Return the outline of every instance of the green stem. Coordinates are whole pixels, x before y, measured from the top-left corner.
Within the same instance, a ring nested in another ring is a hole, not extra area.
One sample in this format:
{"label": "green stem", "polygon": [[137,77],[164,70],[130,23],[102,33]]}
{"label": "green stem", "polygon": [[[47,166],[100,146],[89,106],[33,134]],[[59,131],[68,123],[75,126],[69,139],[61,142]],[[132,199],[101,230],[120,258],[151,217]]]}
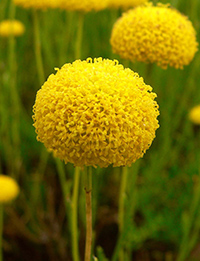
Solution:
{"label": "green stem", "polygon": [[[193,197],[190,205],[190,209],[184,229],[184,234],[183,234],[180,246],[179,255],[178,253],[177,261],[182,261],[186,260],[189,254],[192,250],[191,246],[190,248],[190,244],[191,242],[193,237],[196,238],[193,234],[199,230],[199,226],[195,227],[196,221],[197,220],[199,220],[199,216],[197,214],[199,209],[200,197],[200,178],[198,179],[198,183],[195,188],[194,191]],[[192,247],[194,247],[193,244]],[[199,172],[200,174],[200,169]]]}
{"label": "green stem", "polygon": [[79,12],[78,15],[78,27],[77,36],[75,48],[75,59],[81,59],[81,49],[82,41],[83,31],[84,17],[84,13]]}
{"label": "green stem", "polygon": [[66,199],[68,191],[66,185],[65,171],[63,165],[63,163],[59,160],[61,159],[57,159],[57,158],[55,159],[58,172],[60,182],[63,195],[64,199],[65,208],[66,214],[67,215],[68,206],[67,201],[67,197]]}
{"label": "green stem", "polygon": [[79,261],[79,255],[78,238],[78,227],[77,222],[78,224],[77,211],[77,206],[79,190],[80,172],[80,168],[78,167],[75,168],[74,179],[73,191],[72,200],[72,229],[71,233],[72,239],[72,251],[73,261]]}
{"label": "green stem", "polygon": [[[11,107],[11,117],[12,119],[11,126],[13,153],[13,161],[12,159],[13,165],[12,174],[13,174],[17,175],[19,171],[20,161],[20,133],[19,129],[20,123],[20,100],[19,93],[16,87],[16,73],[17,69],[16,66],[15,45],[15,41],[14,34],[10,34],[9,41],[8,66],[9,64],[9,83],[10,87]],[[15,14],[15,6],[11,0],[9,10],[9,18],[10,20],[14,20]]]}
{"label": "green stem", "polygon": [[43,63],[41,51],[41,44],[40,37],[39,26],[38,15],[37,10],[33,10],[33,18],[34,36],[34,44],[35,50],[36,64],[39,80],[39,84],[41,85],[43,84],[45,79]]}
{"label": "green stem", "polygon": [[[126,166],[122,168],[122,172],[121,183],[119,195],[119,229],[120,235],[123,231],[124,227],[124,205],[126,193],[127,181],[128,170],[127,166]],[[124,252],[123,248],[120,252],[120,260],[123,261],[124,259]]]}
{"label": "green stem", "polygon": [[[42,86],[45,80],[44,69],[42,56],[41,51],[40,30],[39,32],[39,23],[37,10],[33,10],[33,20],[34,38],[34,48],[36,61],[37,75],[38,73],[39,82],[40,86]],[[45,148],[43,147],[41,151],[39,167],[39,171],[40,175],[43,175],[47,164],[48,158],[48,154]]]}
{"label": "green stem", "polygon": [[3,21],[5,16],[6,10],[6,8],[8,0],[3,0],[5,1],[1,1],[0,4],[0,21]]}
{"label": "green stem", "polygon": [[2,245],[3,231],[3,206],[4,205],[0,204],[0,261],[3,261],[3,252]]}
{"label": "green stem", "polygon": [[86,202],[86,235],[85,252],[85,261],[90,261],[91,259],[92,238],[92,167],[88,167],[86,168],[85,177],[85,184]]}

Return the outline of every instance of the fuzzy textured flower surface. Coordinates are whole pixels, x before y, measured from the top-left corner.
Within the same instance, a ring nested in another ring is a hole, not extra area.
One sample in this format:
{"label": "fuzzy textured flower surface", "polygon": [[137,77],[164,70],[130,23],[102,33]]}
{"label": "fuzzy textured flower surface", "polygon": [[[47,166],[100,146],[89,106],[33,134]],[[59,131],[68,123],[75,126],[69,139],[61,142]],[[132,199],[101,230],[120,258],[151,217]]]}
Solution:
{"label": "fuzzy textured flower surface", "polygon": [[146,3],[149,0],[109,0],[108,3],[108,7],[111,8],[119,8],[126,9],[138,6],[139,5]]}
{"label": "fuzzy textured flower surface", "polygon": [[26,8],[41,9],[54,8],[58,7],[60,0],[27,0],[29,1],[25,0],[14,0],[14,3],[18,6],[22,6],[20,7]]}
{"label": "fuzzy textured flower surface", "polygon": [[8,176],[4,175],[0,175],[0,203],[5,203],[10,201],[16,198],[19,193],[19,187],[15,180]]}
{"label": "fuzzy textured flower surface", "polygon": [[73,11],[77,11],[88,12],[93,10],[94,11],[98,11],[106,8],[109,0],[72,0],[68,1],[64,0],[59,0],[60,3],[59,4],[60,8]]}
{"label": "fuzzy textured flower surface", "polygon": [[197,51],[198,44],[196,40],[196,32],[188,18],[169,6],[169,5],[158,4],[157,6],[153,6],[152,3],[148,3],[144,6],[139,6],[123,14],[123,16],[117,20],[113,28],[110,42],[112,46],[113,52],[118,54],[123,58],[136,61],[155,63],[165,69],[168,65],[173,67],[182,69],[184,65],[188,65],[191,61]]}
{"label": "fuzzy textured flower surface", "polygon": [[77,60],[71,64],[65,64],[56,74],[52,74],[37,93],[35,104],[33,108],[34,113],[33,117],[38,141],[42,141],[49,151],[53,151],[54,156],[80,167],[87,166],[95,166],[106,167],[111,164],[118,166],[130,165],[139,158],[142,157],[151,144],[155,136],[155,131],[159,127],[157,117],[159,115],[158,106],[155,100],[156,94],[152,92],[152,88],[144,83],[143,79],[130,69],[126,69],[116,61],[99,58],[93,60],[89,58],[85,61]]}
{"label": "fuzzy textured flower surface", "polygon": [[0,36],[3,37],[9,37],[11,35],[17,36],[21,36],[24,33],[25,29],[24,25],[19,21],[17,20],[5,20],[0,23]]}
{"label": "fuzzy textured flower surface", "polygon": [[200,125],[200,105],[198,105],[194,107],[190,110],[189,114],[189,118],[191,122],[197,125]]}

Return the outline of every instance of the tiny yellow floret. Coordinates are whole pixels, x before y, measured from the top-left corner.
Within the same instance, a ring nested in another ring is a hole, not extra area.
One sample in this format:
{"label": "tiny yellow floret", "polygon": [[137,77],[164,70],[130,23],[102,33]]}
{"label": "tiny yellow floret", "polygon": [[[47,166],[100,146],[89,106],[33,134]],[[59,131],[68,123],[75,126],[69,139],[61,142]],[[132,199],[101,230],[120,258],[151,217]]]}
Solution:
{"label": "tiny yellow floret", "polygon": [[155,131],[159,127],[157,117],[159,115],[158,106],[155,100],[156,94],[152,92],[152,88],[144,83],[143,79],[130,69],[126,69],[116,61],[99,58],[93,60],[89,58],[83,61],[77,59],[75,62],[66,64],[54,74],[50,75],[42,87],[37,93],[33,111],[34,126],[37,134],[37,140],[42,142],[48,150],[53,152],[55,157],[80,167],[87,166],[95,166],[106,167],[111,164],[114,166],[129,166],[139,158],[141,158],[150,146],[155,136]]}
{"label": "tiny yellow floret", "polygon": [[119,8],[126,9],[138,6],[139,5],[146,3],[149,0],[109,0],[108,3],[108,7],[111,8],[115,8],[115,9]]}
{"label": "tiny yellow floret", "polygon": [[184,65],[188,65],[190,63],[198,49],[198,44],[196,38],[196,32],[188,18],[169,6],[169,5],[158,4],[157,6],[153,6],[152,3],[148,3],[142,6],[139,6],[123,14],[123,16],[116,21],[113,28],[110,42],[112,46],[113,52],[119,54],[122,58],[131,60],[132,62],[138,61],[150,63],[155,63],[165,69],[166,69],[168,65],[173,67],[182,69]]}
{"label": "tiny yellow floret", "polygon": [[197,125],[200,125],[200,105],[198,105],[194,107],[190,110],[189,114],[189,118],[191,122]]}
{"label": "tiny yellow floret", "polygon": [[19,21],[17,20],[5,20],[0,23],[0,36],[3,37],[9,37],[11,35],[17,36],[21,36],[24,33],[25,29],[24,25]]}
{"label": "tiny yellow floret", "polygon": [[4,175],[0,175],[0,203],[5,203],[10,201],[16,198],[19,193],[19,187],[15,180],[8,176]]}
{"label": "tiny yellow floret", "polygon": [[62,10],[63,9],[74,11],[88,12],[93,11],[98,11],[106,8],[109,0],[72,0],[68,1],[64,0],[59,0],[59,6]]}

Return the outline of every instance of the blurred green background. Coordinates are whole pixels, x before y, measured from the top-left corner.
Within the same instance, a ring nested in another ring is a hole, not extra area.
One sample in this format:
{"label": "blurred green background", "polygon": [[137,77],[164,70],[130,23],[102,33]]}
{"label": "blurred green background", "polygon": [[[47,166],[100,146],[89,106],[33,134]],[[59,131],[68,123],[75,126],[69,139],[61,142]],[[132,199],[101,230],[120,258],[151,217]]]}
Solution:
{"label": "blurred green background", "polygon": [[[128,184],[125,200],[125,225],[123,234],[118,238],[118,199],[120,184],[120,171],[110,167],[106,169],[94,169],[93,182],[93,210],[94,214],[93,223],[95,241],[93,248],[94,255],[100,260],[118,260],[118,251],[123,245],[126,249],[126,260],[157,261],[187,260],[192,261],[200,261],[200,127],[192,124],[187,117],[191,108],[200,103],[200,55],[198,51],[190,65],[181,70],[170,68],[164,70],[154,65],[150,66],[142,63],[128,63],[112,53],[109,41],[113,24],[121,14],[122,10],[104,10],[97,13],[93,12],[87,13],[84,18],[83,39],[81,53],[82,59],[99,57],[117,59],[123,64],[138,72],[144,79],[145,83],[150,84],[158,95],[157,100],[160,107],[159,128],[156,133],[156,137],[143,159],[138,160],[129,170],[128,177]],[[43,144],[37,142],[32,119],[32,107],[34,103],[37,90],[41,87],[37,73],[34,49],[33,11],[16,7],[15,17],[25,25],[26,30],[24,35],[15,39],[0,38],[0,172],[11,176],[16,179],[20,186],[21,192],[15,203],[5,206],[4,237],[3,243],[4,251],[4,257],[5,261],[52,260],[72,260],[69,217],[65,215],[65,207],[56,163],[52,155],[47,156],[44,152]],[[55,10],[38,11],[40,27],[41,48],[44,65],[45,80],[50,74],[55,72],[54,68],[60,68],[64,63],[73,61],[75,56],[75,40],[78,27],[77,23],[78,13]],[[191,20],[197,32],[197,38],[200,43],[200,0],[170,0],[171,5],[179,10]],[[83,186],[80,186],[78,221],[79,227],[79,246],[81,257],[84,253],[85,227],[85,207]],[[68,192],[66,200],[70,213],[71,195],[74,169],[71,164],[63,165],[67,181],[65,185]],[[10,15],[10,1],[0,0],[0,20],[8,19]]]}

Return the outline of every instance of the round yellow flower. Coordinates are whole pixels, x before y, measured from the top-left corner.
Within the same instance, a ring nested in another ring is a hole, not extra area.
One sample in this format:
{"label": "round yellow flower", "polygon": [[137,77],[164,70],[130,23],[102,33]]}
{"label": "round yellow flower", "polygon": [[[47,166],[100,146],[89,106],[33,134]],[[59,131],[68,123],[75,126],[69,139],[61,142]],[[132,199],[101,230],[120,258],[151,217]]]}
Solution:
{"label": "round yellow flower", "polygon": [[89,58],[85,61],[77,60],[71,64],[65,64],[56,74],[52,74],[37,93],[35,104],[33,109],[34,113],[33,119],[38,141],[42,141],[49,151],[53,151],[55,157],[62,159],[65,163],[70,162],[77,166],[95,166],[106,167],[111,164],[118,166],[130,165],[139,158],[142,157],[151,144],[155,136],[155,131],[159,127],[157,117],[159,115],[157,102],[153,100],[157,95],[151,92],[152,88],[144,83],[143,79],[130,69],[126,69],[116,61],[99,58],[93,60]]}
{"label": "round yellow flower", "polygon": [[15,180],[8,176],[4,175],[0,175],[0,203],[5,203],[10,201],[16,198],[19,193],[19,187]]}
{"label": "round yellow flower", "polygon": [[0,36],[5,37],[9,37],[11,35],[17,36],[21,36],[24,33],[25,29],[24,25],[19,21],[17,20],[5,20],[0,23]]}
{"label": "round yellow flower", "polygon": [[94,11],[98,11],[106,8],[108,0],[72,0],[68,1],[64,0],[60,0],[59,6],[63,9],[77,11],[88,12],[94,10]]}
{"label": "round yellow flower", "polygon": [[108,6],[111,8],[121,8],[126,9],[140,5],[145,3],[149,0],[109,0],[108,2]]}
{"label": "round yellow flower", "polygon": [[198,106],[193,107],[189,113],[189,118],[191,122],[197,125],[200,125],[200,105],[196,105]]}
{"label": "round yellow flower", "polygon": [[191,23],[186,16],[183,15],[176,10],[171,8],[167,5],[158,4],[157,6],[154,6],[150,3],[143,6],[139,6],[123,14],[123,16],[117,20],[112,30],[111,41],[113,52],[119,54],[122,58],[129,59],[133,61],[138,60],[136,61],[156,63],[163,68],[167,68],[168,65],[178,68],[183,68],[183,66],[189,64],[197,51],[198,44],[196,40],[196,33]]}
{"label": "round yellow flower", "polygon": [[60,0],[27,0],[29,1],[25,0],[14,0],[14,3],[18,6],[22,6],[20,7],[26,8],[41,9],[54,8],[58,7],[58,3],[59,5]]}

